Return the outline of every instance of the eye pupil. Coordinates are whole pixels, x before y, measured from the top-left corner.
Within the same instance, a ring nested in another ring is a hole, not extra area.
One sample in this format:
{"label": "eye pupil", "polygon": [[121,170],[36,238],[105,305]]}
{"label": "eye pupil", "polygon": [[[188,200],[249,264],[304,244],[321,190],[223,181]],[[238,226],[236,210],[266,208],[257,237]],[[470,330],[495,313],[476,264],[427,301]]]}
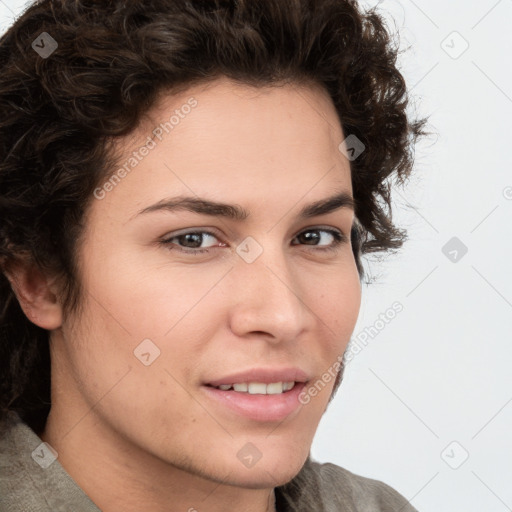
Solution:
{"label": "eye pupil", "polygon": [[[308,231],[301,234],[306,243],[313,242],[320,240],[320,235],[319,237],[318,231]],[[314,244],[315,243],[311,244],[314,245]]]}
{"label": "eye pupil", "polygon": [[[202,242],[202,234],[198,233],[190,233],[179,236],[181,242],[184,240],[185,245],[188,247],[196,248],[201,246]],[[190,240],[192,243],[192,245],[187,245]]]}

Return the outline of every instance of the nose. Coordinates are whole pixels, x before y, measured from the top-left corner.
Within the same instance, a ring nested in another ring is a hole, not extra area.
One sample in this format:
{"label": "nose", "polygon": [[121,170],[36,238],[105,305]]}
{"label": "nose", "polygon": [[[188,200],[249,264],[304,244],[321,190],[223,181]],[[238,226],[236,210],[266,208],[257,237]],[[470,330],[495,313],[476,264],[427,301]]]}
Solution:
{"label": "nose", "polygon": [[246,337],[251,334],[265,334],[270,342],[294,341],[302,332],[313,327],[314,317],[300,284],[300,275],[286,262],[282,250],[276,249],[271,251],[267,248],[255,262],[248,263],[240,259],[230,274],[231,279],[230,288],[233,298],[231,302],[230,321],[231,331],[241,337]]}

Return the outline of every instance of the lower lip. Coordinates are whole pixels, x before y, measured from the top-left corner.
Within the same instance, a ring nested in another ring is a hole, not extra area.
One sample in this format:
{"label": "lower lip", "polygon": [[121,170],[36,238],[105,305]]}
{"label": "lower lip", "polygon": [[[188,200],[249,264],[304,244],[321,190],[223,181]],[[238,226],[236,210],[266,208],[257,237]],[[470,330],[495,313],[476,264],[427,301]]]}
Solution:
{"label": "lower lip", "polygon": [[233,390],[225,391],[209,386],[202,386],[209,397],[224,406],[239,414],[256,421],[269,422],[282,421],[300,406],[299,395],[307,383],[298,383],[290,390],[280,394],[267,395],[259,394],[252,394],[241,392],[237,392]]}

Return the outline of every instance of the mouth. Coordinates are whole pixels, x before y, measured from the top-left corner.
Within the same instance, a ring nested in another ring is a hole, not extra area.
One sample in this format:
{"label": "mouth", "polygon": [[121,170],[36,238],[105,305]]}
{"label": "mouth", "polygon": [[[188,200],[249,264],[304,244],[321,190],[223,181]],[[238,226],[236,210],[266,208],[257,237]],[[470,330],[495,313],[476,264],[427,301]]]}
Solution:
{"label": "mouth", "polygon": [[270,383],[256,382],[247,382],[228,384],[223,384],[216,386],[208,384],[206,385],[222,391],[231,391],[253,395],[276,395],[286,393],[292,390],[299,382],[293,381],[281,381],[279,382]]}
{"label": "mouth", "polygon": [[271,423],[280,422],[290,417],[303,406],[299,399],[300,394],[305,387],[307,383],[294,381],[279,381],[270,383],[256,382],[245,382],[215,385],[207,384],[201,386],[202,391],[214,409],[238,422],[241,416],[255,422],[264,422]]}

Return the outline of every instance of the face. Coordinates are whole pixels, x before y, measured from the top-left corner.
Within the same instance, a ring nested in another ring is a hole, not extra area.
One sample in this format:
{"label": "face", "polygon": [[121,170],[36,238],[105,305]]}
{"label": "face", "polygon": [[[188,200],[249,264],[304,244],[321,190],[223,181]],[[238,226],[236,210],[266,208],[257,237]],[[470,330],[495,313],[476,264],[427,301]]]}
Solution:
{"label": "face", "polygon": [[[322,89],[295,86],[255,89],[223,79],[162,98],[134,135],[117,142],[125,170],[98,188],[86,219],[86,227],[79,255],[81,279],[84,286],[84,307],[79,317],[69,318],[51,338],[60,353],[53,365],[54,379],[66,393],[60,398],[77,419],[86,414],[90,425],[115,439],[116,443],[148,460],[157,460],[194,475],[239,486],[258,488],[280,485],[293,478],[307,458],[314,434],[334,387],[333,373],[355,326],[360,304],[360,283],[349,239],[355,212],[339,198],[352,195],[350,166],[338,147],[345,137],[330,98]],[[237,384],[237,390],[222,390],[212,386]],[[282,393],[281,381],[292,382],[293,388]],[[340,196],[322,209],[317,206],[335,196]],[[324,376],[323,385],[309,391]]]}

